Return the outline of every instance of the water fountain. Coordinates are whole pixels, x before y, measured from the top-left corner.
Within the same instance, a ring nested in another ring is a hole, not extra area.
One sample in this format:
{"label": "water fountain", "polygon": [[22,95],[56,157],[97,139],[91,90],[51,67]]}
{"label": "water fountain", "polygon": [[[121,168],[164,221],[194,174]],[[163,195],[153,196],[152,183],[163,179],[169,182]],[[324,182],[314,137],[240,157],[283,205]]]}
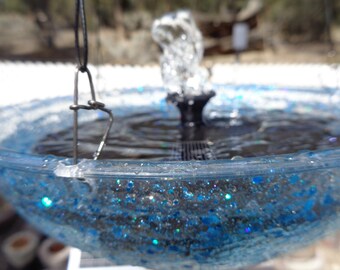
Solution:
{"label": "water fountain", "polygon": [[181,119],[181,124],[185,127],[200,126],[204,125],[202,117],[204,107],[215,94],[211,89],[211,85],[208,84],[208,71],[200,66],[200,62],[203,57],[203,43],[202,36],[191,14],[185,11],[178,11],[180,12],[168,14],[154,22],[152,33],[155,41],[159,43],[163,50],[163,54],[161,57],[161,68],[163,80],[168,92],[168,100],[177,106],[180,111]]}
{"label": "water fountain", "polygon": [[188,12],[167,15],[154,23],[153,35],[164,51],[161,62],[165,88],[144,88],[109,91],[100,95],[108,108],[113,108],[114,124],[100,159],[91,159],[102,136],[101,130],[106,117],[103,113],[84,114],[79,112],[79,163],[73,163],[73,120],[68,109],[71,97],[61,97],[1,108],[0,121],[6,123],[0,135],[0,190],[25,218],[44,232],[63,242],[110,259],[118,264],[140,265],[156,269],[222,269],[252,265],[306,245],[340,227],[340,160],[338,124],[340,113],[331,102],[337,90],[283,88],[268,86],[208,85],[206,71],[198,66],[202,55],[201,38]]}

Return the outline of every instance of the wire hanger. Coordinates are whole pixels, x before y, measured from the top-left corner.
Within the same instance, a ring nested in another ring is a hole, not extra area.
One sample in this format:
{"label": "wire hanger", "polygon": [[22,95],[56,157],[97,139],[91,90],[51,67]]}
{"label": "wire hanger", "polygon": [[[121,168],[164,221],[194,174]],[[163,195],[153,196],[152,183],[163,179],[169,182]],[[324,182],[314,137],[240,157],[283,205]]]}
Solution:
{"label": "wire hanger", "polygon": [[[97,101],[91,73],[87,66],[88,62],[88,38],[84,0],[76,0],[75,17],[74,34],[75,32],[75,42],[76,54],[78,63],[75,74],[74,85],[74,99],[73,103],[69,108],[74,111],[73,128],[73,163],[76,164],[78,163],[78,145],[79,141],[78,136],[78,111],[82,109],[85,110],[99,110],[104,112],[108,114],[109,119],[107,127],[103,136],[99,144],[97,149],[93,155],[93,159],[96,160],[98,159],[105,145],[113,123],[113,115],[110,109],[105,108],[105,104],[101,102]],[[91,93],[91,98],[86,105],[79,104],[79,73],[86,73],[87,75]],[[80,48],[79,39],[79,22],[81,26],[83,42],[83,49]]]}

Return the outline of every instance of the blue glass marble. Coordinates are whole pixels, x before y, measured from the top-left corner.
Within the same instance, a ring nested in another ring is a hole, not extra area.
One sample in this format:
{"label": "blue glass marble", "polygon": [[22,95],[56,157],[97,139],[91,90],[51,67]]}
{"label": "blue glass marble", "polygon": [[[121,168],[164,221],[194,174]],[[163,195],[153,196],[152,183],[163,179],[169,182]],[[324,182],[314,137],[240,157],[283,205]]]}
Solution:
{"label": "blue glass marble", "polygon": [[[4,123],[0,137],[0,191],[17,209],[20,214],[43,232],[65,243],[110,259],[117,264],[139,265],[155,269],[184,269],[197,268],[206,269],[248,266],[305,246],[325,235],[340,229],[340,149],[336,148],[279,155],[204,161],[169,161],[83,160],[76,166],[71,165],[71,161],[62,157],[37,155],[32,153],[37,142],[47,134],[72,125],[71,113],[67,110],[71,97],[66,97],[28,103],[14,107],[3,108],[0,113],[0,122]],[[217,108],[228,114],[237,107],[240,113],[252,113],[267,106],[268,110],[281,110],[285,112],[313,113],[327,117],[340,118],[338,106],[322,102],[329,102],[328,93],[322,90],[290,89],[280,89],[275,87],[229,86],[216,86],[217,90],[221,92],[220,99],[216,98],[206,107],[206,114]],[[116,91],[102,95],[102,99],[113,108],[115,115],[133,111],[140,111],[151,107],[164,109],[164,90],[144,88],[137,90]],[[80,115],[80,121],[89,121],[99,116]],[[131,104],[131,100],[141,100],[142,105]]]}

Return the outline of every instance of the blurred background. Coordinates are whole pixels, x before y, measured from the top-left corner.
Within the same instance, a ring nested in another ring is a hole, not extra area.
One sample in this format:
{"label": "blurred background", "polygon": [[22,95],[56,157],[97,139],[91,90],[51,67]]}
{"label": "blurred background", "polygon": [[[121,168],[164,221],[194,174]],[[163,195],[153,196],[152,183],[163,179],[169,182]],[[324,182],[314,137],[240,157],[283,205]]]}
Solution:
{"label": "blurred background", "polygon": [[[233,58],[233,51],[231,39],[232,27],[235,22],[246,22],[250,28],[249,45],[247,50],[242,56],[242,61],[249,62],[274,62],[337,63],[340,59],[338,54],[340,39],[340,1],[334,0],[176,0],[169,1],[162,0],[86,0],[88,23],[90,31],[91,59],[92,63],[130,64],[139,65],[157,63],[159,50],[151,37],[150,28],[154,19],[166,12],[184,8],[193,10],[197,22],[204,35],[206,61],[230,62]],[[74,1],[64,0],[0,0],[0,59],[12,60],[65,61],[70,62],[74,61],[74,40],[72,27],[74,22]]]}

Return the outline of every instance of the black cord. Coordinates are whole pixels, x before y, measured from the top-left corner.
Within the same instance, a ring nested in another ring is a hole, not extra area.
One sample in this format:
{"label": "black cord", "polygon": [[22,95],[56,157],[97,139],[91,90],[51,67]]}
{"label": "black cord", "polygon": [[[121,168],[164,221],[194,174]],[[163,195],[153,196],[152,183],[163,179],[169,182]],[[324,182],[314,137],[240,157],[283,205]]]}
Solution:
{"label": "black cord", "polygon": [[[78,67],[81,72],[86,72],[87,68],[88,58],[88,37],[86,20],[86,16],[84,0],[76,0],[75,15],[75,22],[74,26],[75,38],[75,44],[76,52],[78,63]],[[79,23],[81,23],[82,34],[83,40],[83,46],[82,50],[80,47],[79,40]]]}

